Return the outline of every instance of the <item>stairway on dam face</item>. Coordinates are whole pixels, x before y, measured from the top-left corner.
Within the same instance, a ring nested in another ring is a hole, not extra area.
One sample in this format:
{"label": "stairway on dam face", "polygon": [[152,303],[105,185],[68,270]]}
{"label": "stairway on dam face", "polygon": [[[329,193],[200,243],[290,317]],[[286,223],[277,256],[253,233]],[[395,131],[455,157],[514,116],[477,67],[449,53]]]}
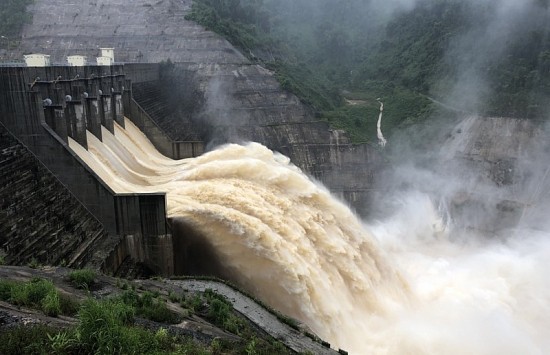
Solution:
{"label": "stairway on dam face", "polygon": [[20,143],[0,124],[0,248],[7,252],[6,262],[17,265],[25,265],[33,259],[43,264],[54,265],[65,264],[72,267],[99,266],[105,256],[94,255],[98,245],[108,237],[103,227],[59,181]]}
{"label": "stairway on dam face", "polygon": [[201,141],[202,139],[199,133],[199,129],[195,127],[191,121],[174,112],[175,107],[169,103],[163,95],[165,91],[159,88],[160,83],[156,82],[143,82],[132,85],[132,93],[133,97],[139,104],[151,117],[167,135],[174,141]]}

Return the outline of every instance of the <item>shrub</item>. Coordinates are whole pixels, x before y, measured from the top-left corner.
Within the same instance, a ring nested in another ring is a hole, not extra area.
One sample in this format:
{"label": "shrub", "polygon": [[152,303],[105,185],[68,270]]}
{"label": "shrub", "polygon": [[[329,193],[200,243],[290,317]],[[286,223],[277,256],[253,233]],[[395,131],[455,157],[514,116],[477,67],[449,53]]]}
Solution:
{"label": "shrub", "polygon": [[160,299],[150,292],[145,292],[140,296],[135,290],[126,290],[120,297],[121,301],[130,306],[135,308],[136,314],[152,321],[170,323],[174,324],[179,322],[179,316],[167,308],[166,304],[163,299]]}
{"label": "shrub", "polygon": [[184,296],[183,298],[182,296],[182,300],[180,303],[181,306],[190,310],[195,313],[200,308],[203,303],[202,298],[197,294],[193,295],[195,296],[189,298]]}
{"label": "shrub", "polygon": [[170,301],[176,303],[180,302],[182,298],[176,293],[172,291],[170,291],[168,296]]}
{"label": "shrub", "polygon": [[232,304],[222,295],[216,293],[210,289],[206,289],[204,293],[205,298],[209,301],[209,305],[208,312],[206,316],[210,321],[214,322],[217,326],[221,327],[225,330],[234,334],[240,335],[246,326],[245,322],[234,314]]}
{"label": "shrub", "polygon": [[94,282],[96,275],[95,271],[88,269],[83,269],[79,270],[72,271],[69,275],[69,279],[77,288],[84,289],[88,289]]}
{"label": "shrub", "polygon": [[159,299],[154,299],[154,301],[149,305],[141,307],[137,309],[137,313],[142,316],[153,321],[160,322],[170,323],[174,324],[179,322],[179,318],[177,314],[168,309],[165,302]]}
{"label": "shrub", "polygon": [[29,268],[35,269],[41,266],[37,259],[33,258],[29,261],[28,266],[29,267],[31,267]]}
{"label": "shrub", "polygon": [[5,301],[9,301],[11,297],[12,288],[17,284],[15,281],[7,280],[0,280],[0,300]]}
{"label": "shrub", "polygon": [[59,294],[59,300],[60,304],[61,314],[69,316],[73,316],[77,314],[79,310],[80,306],[79,302],[67,295],[63,294]]}
{"label": "shrub", "polygon": [[120,297],[120,298],[124,303],[133,307],[138,307],[140,300],[140,296],[135,291],[131,290],[125,290]]}
{"label": "shrub", "polygon": [[42,325],[34,325],[30,326],[21,326],[10,328],[0,332],[0,354],[7,355],[43,354],[48,353],[46,350],[49,346],[50,341],[48,336],[55,335],[58,331],[52,328]]}
{"label": "shrub", "polygon": [[125,340],[129,335],[124,332],[123,327],[129,325],[133,322],[134,312],[133,308],[118,300],[109,300],[101,302],[93,299],[88,299],[82,306],[79,312],[79,324],[77,330],[81,342],[86,349],[88,353],[119,353],[123,351]]}
{"label": "shrub", "polygon": [[57,317],[61,312],[60,300],[58,292],[55,289],[53,292],[49,292],[42,300],[42,307],[41,307],[44,314],[50,316]]}
{"label": "shrub", "polygon": [[214,322],[219,325],[223,325],[228,319],[231,313],[231,307],[227,304],[217,299],[215,299],[210,303],[210,307],[208,313],[208,318]]}

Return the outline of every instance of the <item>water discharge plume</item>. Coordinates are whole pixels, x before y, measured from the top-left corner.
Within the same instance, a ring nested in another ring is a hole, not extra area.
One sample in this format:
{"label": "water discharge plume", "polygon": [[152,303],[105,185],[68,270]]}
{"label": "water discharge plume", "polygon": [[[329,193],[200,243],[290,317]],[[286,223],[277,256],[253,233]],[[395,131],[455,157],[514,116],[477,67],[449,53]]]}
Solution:
{"label": "water discharge plume", "polygon": [[168,217],[185,223],[211,246],[224,269],[224,274],[275,308],[304,322],[323,338],[353,354],[537,354],[550,347],[545,330],[550,329],[550,280],[543,263],[550,257],[550,246],[546,238],[538,236],[525,237],[526,244],[459,244],[451,242],[441,218],[428,197],[419,193],[405,196],[397,213],[368,230],[344,204],[333,198],[325,188],[312,181],[286,158],[259,144],[228,145],[193,159],[172,160],[160,155],[138,129],[126,120],[124,129],[116,125],[114,136],[104,129],[102,142],[89,135],[87,151],[71,140],[70,147],[116,192],[166,192]]}
{"label": "water discharge plume", "polygon": [[347,206],[333,198],[325,188],[312,181],[286,158],[258,144],[228,145],[197,158],[175,161],[159,156],[154,148],[130,122],[126,121],[126,130],[116,125],[114,137],[108,130],[103,130],[103,143],[89,134],[88,152],[71,140],[70,145],[95,172],[117,192],[166,192],[168,217],[182,219],[213,246],[226,270],[235,281],[274,307],[305,322],[318,334],[336,344],[347,344],[349,334],[360,329],[362,322],[355,320],[383,313],[390,303],[404,304],[407,299],[407,287],[376,245],[376,241],[365,230]]}

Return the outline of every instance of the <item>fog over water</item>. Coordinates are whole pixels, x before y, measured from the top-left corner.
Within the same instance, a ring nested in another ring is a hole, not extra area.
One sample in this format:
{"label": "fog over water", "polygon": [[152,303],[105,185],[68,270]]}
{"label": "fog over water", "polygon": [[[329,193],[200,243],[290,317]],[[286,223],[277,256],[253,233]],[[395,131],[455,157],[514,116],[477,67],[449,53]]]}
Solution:
{"label": "fog over water", "polygon": [[117,192],[166,192],[168,216],[192,226],[212,247],[227,273],[234,281],[277,309],[306,323],[313,331],[336,347],[346,349],[352,354],[544,354],[550,347],[550,277],[545,265],[550,258],[550,244],[547,230],[515,230],[496,239],[462,231],[459,238],[454,235],[453,229],[428,194],[410,189],[385,198],[392,200],[393,209],[378,221],[364,223],[322,186],[307,177],[285,157],[255,143],[224,146],[196,158],[175,161],[161,156],[134,125],[126,120],[126,130],[116,125],[115,136],[103,129],[103,144],[88,133],[89,152],[70,140],[70,147],[105,181]]}

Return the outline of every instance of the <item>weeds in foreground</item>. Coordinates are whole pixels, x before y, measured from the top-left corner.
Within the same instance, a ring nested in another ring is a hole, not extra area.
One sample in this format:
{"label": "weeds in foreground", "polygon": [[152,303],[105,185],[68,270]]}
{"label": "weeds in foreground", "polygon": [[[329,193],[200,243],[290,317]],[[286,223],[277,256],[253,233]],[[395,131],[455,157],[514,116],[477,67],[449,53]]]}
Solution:
{"label": "weeds in foreground", "polygon": [[59,293],[51,281],[39,278],[34,278],[27,282],[22,282],[7,280],[0,280],[0,300],[8,302],[21,307],[27,307],[40,310],[46,315],[56,317],[59,315],[66,315],[70,316],[76,314],[79,306],[78,302],[67,296]]}
{"label": "weeds in foreground", "polygon": [[94,283],[96,275],[95,271],[88,269],[81,269],[73,271],[69,274],[69,279],[74,286],[81,289],[89,289],[92,284]]}

